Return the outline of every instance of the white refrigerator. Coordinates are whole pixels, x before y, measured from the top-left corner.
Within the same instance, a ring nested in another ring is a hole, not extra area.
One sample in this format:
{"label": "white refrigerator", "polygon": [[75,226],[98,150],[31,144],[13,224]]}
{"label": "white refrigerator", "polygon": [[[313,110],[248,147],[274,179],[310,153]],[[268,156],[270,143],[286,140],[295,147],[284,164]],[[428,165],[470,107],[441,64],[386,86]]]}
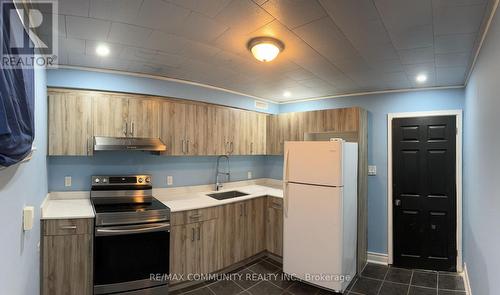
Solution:
{"label": "white refrigerator", "polygon": [[284,217],[283,272],[311,284],[338,292],[344,291],[356,273],[357,223],[357,144],[345,142],[341,140],[331,141],[313,141],[285,142],[284,171]]}

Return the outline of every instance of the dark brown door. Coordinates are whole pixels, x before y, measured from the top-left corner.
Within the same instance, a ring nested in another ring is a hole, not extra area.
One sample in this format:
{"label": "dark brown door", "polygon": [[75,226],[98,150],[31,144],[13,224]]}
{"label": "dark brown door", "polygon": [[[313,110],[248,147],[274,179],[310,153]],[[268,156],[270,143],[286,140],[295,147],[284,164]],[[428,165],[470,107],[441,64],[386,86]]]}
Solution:
{"label": "dark brown door", "polygon": [[434,117],[402,118],[392,120],[393,168],[393,217],[394,265],[404,267],[456,271],[456,129],[455,116],[436,116]]}

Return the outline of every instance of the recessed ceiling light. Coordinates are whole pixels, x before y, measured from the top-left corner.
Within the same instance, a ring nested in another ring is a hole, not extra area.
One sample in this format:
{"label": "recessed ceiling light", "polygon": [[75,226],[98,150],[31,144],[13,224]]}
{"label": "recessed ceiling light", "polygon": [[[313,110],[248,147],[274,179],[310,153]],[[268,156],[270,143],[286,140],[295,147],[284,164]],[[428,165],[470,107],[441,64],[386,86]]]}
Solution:
{"label": "recessed ceiling light", "polygon": [[107,45],[103,44],[99,44],[96,48],[96,53],[100,56],[105,56],[109,55],[110,51],[109,47]]}
{"label": "recessed ceiling light", "polygon": [[419,83],[423,83],[427,81],[427,75],[425,74],[420,74],[416,76],[416,81]]}
{"label": "recessed ceiling light", "polygon": [[280,52],[284,50],[284,44],[280,40],[270,37],[257,37],[250,40],[247,45],[249,49],[257,60],[264,62],[269,62],[275,59]]}
{"label": "recessed ceiling light", "polygon": [[284,91],[283,94],[283,96],[287,98],[291,97],[291,92],[289,91]]}

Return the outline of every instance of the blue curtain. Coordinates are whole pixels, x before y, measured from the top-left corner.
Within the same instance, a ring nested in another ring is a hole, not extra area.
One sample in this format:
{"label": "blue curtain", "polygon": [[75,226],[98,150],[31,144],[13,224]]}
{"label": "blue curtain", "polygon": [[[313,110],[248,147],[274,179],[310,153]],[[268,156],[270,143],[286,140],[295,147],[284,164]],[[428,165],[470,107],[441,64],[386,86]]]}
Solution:
{"label": "blue curtain", "polygon": [[[34,137],[34,71],[32,68],[18,69],[10,69],[2,68],[0,76],[0,166],[10,166],[20,161],[30,153]],[[9,25],[23,26],[20,19],[12,20],[10,24],[6,24],[9,18],[4,14],[9,12],[4,8],[1,23],[3,32],[2,49],[2,54],[8,54],[13,52],[9,47]],[[4,5],[5,0],[0,0],[0,4]]]}

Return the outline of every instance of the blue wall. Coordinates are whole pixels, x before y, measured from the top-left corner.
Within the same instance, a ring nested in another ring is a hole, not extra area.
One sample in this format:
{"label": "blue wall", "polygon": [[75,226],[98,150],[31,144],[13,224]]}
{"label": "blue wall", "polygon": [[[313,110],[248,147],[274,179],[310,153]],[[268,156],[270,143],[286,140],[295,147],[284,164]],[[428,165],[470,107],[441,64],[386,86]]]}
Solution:
{"label": "blue wall", "polygon": [[464,123],[465,127],[464,134],[464,204],[463,208],[464,218],[464,260],[467,267],[473,294],[499,294],[500,284],[498,269],[500,262],[499,246],[500,242],[500,191],[498,186],[500,179],[500,100],[499,96],[500,90],[499,78],[500,72],[500,16],[497,12],[492,23],[474,70],[466,89],[465,112]]}
{"label": "blue wall", "polygon": [[47,76],[47,85],[53,87],[60,87],[109,91],[144,94],[188,99],[252,110],[271,113],[278,113],[278,105],[273,103],[268,103],[268,110],[259,110],[255,109],[255,99],[251,97],[236,94],[206,87],[171,81],[123,74],[109,73],[83,70],[63,69],[49,70]]}
{"label": "blue wall", "polygon": [[[339,98],[280,105],[280,113],[358,106],[368,110],[368,139],[369,150],[368,155],[370,165],[377,165],[377,175],[368,177],[368,247],[369,251],[380,253],[387,253],[387,113],[458,109],[464,109],[464,89],[445,89],[437,90],[379,94]],[[281,158],[268,159],[266,170],[270,171],[272,178],[282,178],[282,162]]]}
{"label": "blue wall", "polygon": [[[182,157],[160,156],[139,152],[98,152],[92,157],[49,157],[48,163],[49,167],[49,178],[48,183],[50,191],[79,190],[90,190],[90,176],[95,175],[103,175],[145,173],[152,174],[154,187],[167,187],[166,176],[173,176],[173,183],[172,187],[215,183],[216,157]],[[231,181],[246,180],[248,171],[252,171],[252,178],[259,178],[266,177],[265,168],[266,156],[234,156],[230,158]],[[72,187],[64,187],[64,176],[72,176]],[[221,161],[221,167],[225,169],[225,161]]]}
{"label": "blue wall", "polygon": [[[40,225],[38,221],[40,217],[40,206],[47,193],[47,166],[46,161],[47,147],[47,113],[45,79],[45,71],[40,69],[35,71],[35,138],[33,146],[38,148],[30,161],[12,166],[0,171],[0,222],[1,226],[0,241],[0,251],[1,255],[0,264],[0,294],[32,295],[39,293],[39,254],[37,247],[40,240]],[[23,232],[23,218],[22,211],[24,206],[35,206],[35,220],[33,230]]]}

